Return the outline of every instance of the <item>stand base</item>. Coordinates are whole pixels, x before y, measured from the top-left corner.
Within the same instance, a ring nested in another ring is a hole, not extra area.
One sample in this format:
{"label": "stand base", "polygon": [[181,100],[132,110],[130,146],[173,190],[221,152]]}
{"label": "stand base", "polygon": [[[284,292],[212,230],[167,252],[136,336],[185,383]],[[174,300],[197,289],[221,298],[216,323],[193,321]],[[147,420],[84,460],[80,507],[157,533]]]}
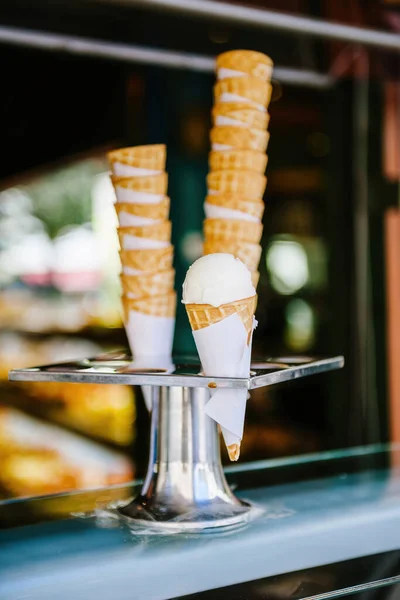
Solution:
{"label": "stand base", "polygon": [[140,496],[129,504],[118,509],[119,514],[127,521],[129,526],[134,529],[164,533],[191,532],[196,532],[219,528],[235,528],[245,525],[248,521],[253,508],[247,502],[240,502],[236,505],[222,504],[216,507],[184,509],[180,510],[165,507],[154,509],[148,508],[146,499]]}

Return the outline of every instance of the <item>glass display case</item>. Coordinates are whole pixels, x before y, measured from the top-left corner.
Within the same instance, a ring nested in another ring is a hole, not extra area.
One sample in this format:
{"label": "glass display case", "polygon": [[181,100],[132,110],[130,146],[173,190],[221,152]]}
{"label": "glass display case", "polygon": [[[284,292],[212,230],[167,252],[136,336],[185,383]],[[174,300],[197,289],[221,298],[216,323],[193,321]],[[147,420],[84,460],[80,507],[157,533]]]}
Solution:
{"label": "glass display case", "polygon": [[150,599],[196,598],[240,600],[320,598],[332,598],[389,587],[377,597],[397,596],[400,578],[400,450],[397,446],[376,445],[228,467],[226,473],[229,484],[240,498],[254,503],[259,512],[254,520],[241,528],[223,533],[156,535],[150,529],[140,535],[119,518],[114,506],[126,503],[140,488],[140,482],[104,488],[100,490],[37,498],[5,501],[0,504],[0,596],[8,600],[26,597],[43,600],[48,598],[125,599]]}

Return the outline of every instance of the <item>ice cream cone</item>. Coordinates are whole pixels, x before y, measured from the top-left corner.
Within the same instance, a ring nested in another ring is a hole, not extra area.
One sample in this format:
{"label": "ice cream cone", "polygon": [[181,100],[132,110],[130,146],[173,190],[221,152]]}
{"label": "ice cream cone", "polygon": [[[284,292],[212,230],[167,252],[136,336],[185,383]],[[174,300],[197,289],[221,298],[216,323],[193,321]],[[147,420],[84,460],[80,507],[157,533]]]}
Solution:
{"label": "ice cream cone", "polygon": [[234,127],[235,126],[219,126],[211,128],[210,137],[213,151],[218,150],[254,150],[260,152],[265,152],[267,148],[269,139],[269,132],[258,129]]}
{"label": "ice cream cone", "polygon": [[249,76],[247,77],[236,77],[219,80],[214,87],[214,103],[231,102],[247,103],[260,110],[266,110],[270,101],[272,90],[272,86],[256,77]]}
{"label": "ice cream cone", "polygon": [[252,283],[255,288],[257,288],[260,276],[260,273],[257,271],[255,271],[251,273],[251,275]]}
{"label": "ice cream cone", "polygon": [[267,112],[263,112],[251,107],[247,104],[233,103],[219,103],[213,106],[212,114],[214,125],[219,126],[229,125],[239,127],[259,129],[264,131],[268,126],[270,116]]}
{"label": "ice cream cone", "polygon": [[257,244],[261,240],[263,226],[260,223],[245,221],[221,219],[205,219],[204,224],[204,232],[206,239],[212,239],[216,241],[234,240]]}
{"label": "ice cream cone", "polygon": [[123,273],[120,276],[121,284],[124,295],[130,298],[138,298],[148,296],[158,296],[166,294],[173,290],[175,271],[174,269],[167,270],[137,275],[127,275]]}
{"label": "ice cream cone", "polygon": [[111,176],[112,182],[115,188],[123,188],[144,193],[157,194],[166,195],[168,179],[166,172],[163,172],[156,175],[133,177],[125,177]]}
{"label": "ice cream cone", "polygon": [[249,339],[253,330],[253,319],[257,302],[257,295],[249,298],[243,299],[225,304],[218,307],[215,307],[209,304],[186,304],[185,306],[191,327],[193,331],[201,329],[217,323],[230,316],[236,313],[240,318],[247,334],[247,339]]}
{"label": "ice cream cone", "polygon": [[228,170],[243,170],[252,171],[264,174],[266,167],[268,158],[266,154],[262,152],[251,150],[227,150],[223,151],[212,151],[209,155],[209,165],[211,171]]}
{"label": "ice cream cone", "polygon": [[122,250],[120,252],[120,258],[123,270],[128,268],[132,271],[142,271],[147,272],[168,270],[172,268],[173,256],[173,246],[169,245],[168,247],[159,249],[139,250],[134,250],[130,251]]}
{"label": "ice cream cone", "polygon": [[211,237],[212,238],[206,238],[204,244],[204,254],[225,253],[231,254],[242,261],[250,271],[257,271],[261,256],[262,249],[260,245],[251,243],[244,242],[231,238],[221,239],[217,240]]}
{"label": "ice cream cone", "polygon": [[117,230],[122,250],[141,250],[148,249],[165,248],[170,245],[171,231],[171,221],[164,221],[153,225],[129,227],[119,227]]}
{"label": "ice cream cone", "polygon": [[159,317],[175,317],[176,307],[176,295],[175,291],[172,291],[167,294],[133,299],[126,296],[121,297],[122,302],[126,319],[128,318],[130,311],[132,311],[148,315]]}
{"label": "ice cream cone", "polygon": [[119,203],[114,204],[119,221],[120,226],[125,227],[140,225],[150,224],[168,219],[170,201],[168,197],[165,197],[160,203],[154,204]]}
{"label": "ice cream cone", "polygon": [[[248,50],[235,50],[222,53],[217,58],[216,65],[218,77],[221,78],[221,70],[223,75],[227,72],[227,77],[231,71],[260,78],[265,81],[270,81],[273,67],[273,62],[270,57],[262,53]],[[230,74],[233,77],[238,75]]]}
{"label": "ice cream cone", "polygon": [[266,177],[253,171],[222,170],[210,172],[207,177],[207,183],[209,195],[224,194],[234,194],[246,197],[254,201],[262,199],[265,189],[267,180]]}
{"label": "ice cream cone", "polygon": [[156,145],[150,145],[121,148],[108,153],[107,155],[113,175],[127,177],[145,175],[151,175],[159,173],[165,170],[166,154],[166,148],[164,144],[158,144]]}
{"label": "ice cream cone", "polygon": [[265,207],[264,203],[259,201],[253,201],[243,197],[229,194],[214,194],[206,196],[205,202],[212,205],[226,208],[250,215],[258,221],[262,219]]}

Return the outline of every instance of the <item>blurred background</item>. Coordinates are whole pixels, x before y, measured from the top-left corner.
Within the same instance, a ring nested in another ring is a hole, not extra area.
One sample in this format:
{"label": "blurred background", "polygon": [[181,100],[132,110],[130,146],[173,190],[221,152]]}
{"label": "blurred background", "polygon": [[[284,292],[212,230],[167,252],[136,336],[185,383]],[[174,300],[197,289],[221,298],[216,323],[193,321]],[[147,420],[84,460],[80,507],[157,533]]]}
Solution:
{"label": "blurred background", "polygon": [[[253,392],[249,404],[241,461],[301,454],[400,438],[399,388],[400,324],[400,216],[400,42],[358,44],[320,29],[312,35],[295,27],[257,26],[207,14],[207,0],[202,14],[175,8],[176,2],[124,0],[3,0],[0,5],[0,59],[2,67],[0,102],[2,145],[0,168],[0,497],[25,496],[119,483],[144,474],[149,422],[140,390],[122,386],[66,384],[9,384],[8,369],[89,356],[126,346],[118,296],[118,250],[112,192],[105,152],[126,145],[166,143],[178,293],[188,266],[200,255],[213,81],[213,57],[226,50],[240,48],[265,51],[275,62],[268,155],[266,205],[254,356],[345,354],[345,370]],[[253,0],[252,5],[264,10],[279,10],[287,24],[294,15],[393,33],[400,33],[400,0],[354,0]],[[184,310],[179,306],[174,350],[181,355],[195,353],[194,344]]]}

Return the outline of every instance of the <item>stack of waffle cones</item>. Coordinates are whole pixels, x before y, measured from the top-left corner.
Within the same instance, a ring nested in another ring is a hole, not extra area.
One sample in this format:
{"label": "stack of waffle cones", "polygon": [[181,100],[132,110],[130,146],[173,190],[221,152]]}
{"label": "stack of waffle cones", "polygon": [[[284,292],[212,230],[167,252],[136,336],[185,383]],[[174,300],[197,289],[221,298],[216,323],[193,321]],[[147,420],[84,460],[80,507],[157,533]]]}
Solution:
{"label": "stack of waffle cones", "polygon": [[134,359],[153,358],[157,356],[167,356],[171,355],[176,307],[176,294],[174,290],[173,247],[171,243],[171,223],[168,219],[170,202],[167,193],[167,175],[165,171],[166,147],[161,144],[118,149],[108,154],[112,172],[111,177],[116,196],[115,207],[119,222],[118,233],[120,244],[122,303],[124,311],[124,320],[128,339]]}
{"label": "stack of waffle cones", "polygon": [[259,52],[240,50],[223,53],[218,56],[216,65],[217,73],[217,82],[214,88],[213,127],[210,134],[212,147],[209,157],[210,172],[207,178],[208,194],[205,201],[206,220],[204,226],[205,241],[204,254],[225,252],[230,253],[242,260],[252,273],[253,286],[257,286],[259,277],[258,268],[261,255],[260,241],[262,233],[261,221],[264,210],[263,196],[267,181],[264,175],[267,163],[267,150],[269,135],[267,129],[269,121],[268,107],[272,88],[270,82],[273,63],[269,57]]}

